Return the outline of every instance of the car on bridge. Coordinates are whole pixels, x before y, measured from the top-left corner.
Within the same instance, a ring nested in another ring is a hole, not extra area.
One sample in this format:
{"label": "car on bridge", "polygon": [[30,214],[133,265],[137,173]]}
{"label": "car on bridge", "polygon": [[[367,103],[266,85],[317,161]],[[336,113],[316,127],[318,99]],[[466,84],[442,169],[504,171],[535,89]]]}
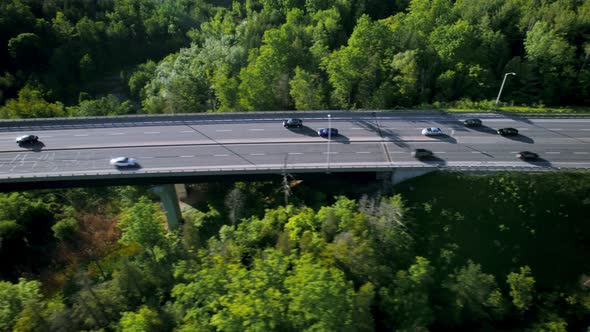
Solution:
{"label": "car on bridge", "polygon": [[132,158],[126,157],[118,157],[110,160],[110,164],[113,166],[120,167],[135,167],[138,165],[136,160]]}
{"label": "car on bridge", "polygon": [[506,136],[515,136],[519,134],[518,130],[514,128],[508,127],[506,128],[501,128],[497,130],[497,132],[499,135]]}
{"label": "car on bridge", "polygon": [[437,127],[428,127],[430,128],[425,128],[422,130],[422,134],[426,136],[432,136],[443,135],[443,133],[441,129]]}
{"label": "car on bridge", "polygon": [[34,143],[38,142],[39,137],[35,135],[24,135],[16,138],[16,143],[19,144]]}
{"label": "car on bridge", "polygon": [[286,128],[298,128],[302,127],[303,123],[304,122],[300,119],[295,118],[291,118],[283,121],[283,126]]}
{"label": "car on bridge", "polygon": [[523,160],[532,160],[540,158],[538,157],[540,156],[536,153],[529,151],[522,151],[518,153],[517,152],[516,157]]}
{"label": "car on bridge", "polygon": [[416,158],[422,158],[431,157],[434,155],[433,152],[427,149],[420,148],[416,148],[412,153],[412,156]]}
{"label": "car on bridge", "polygon": [[339,134],[339,133],[338,129],[334,128],[320,128],[318,131],[318,135],[321,137],[329,137],[338,136]]}
{"label": "car on bridge", "polygon": [[464,125],[467,127],[478,127],[482,125],[482,121],[480,119],[474,118],[471,118],[463,120]]}

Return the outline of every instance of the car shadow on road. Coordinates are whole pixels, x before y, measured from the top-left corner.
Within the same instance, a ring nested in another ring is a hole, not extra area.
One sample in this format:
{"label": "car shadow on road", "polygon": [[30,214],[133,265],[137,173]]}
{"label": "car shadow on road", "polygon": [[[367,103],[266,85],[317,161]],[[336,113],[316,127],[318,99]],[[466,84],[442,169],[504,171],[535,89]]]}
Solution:
{"label": "car shadow on road", "polygon": [[25,148],[34,152],[41,152],[45,145],[44,143],[40,141],[35,141],[37,142],[30,142],[20,143],[19,146],[23,148]]}
{"label": "car shadow on road", "polygon": [[417,158],[415,159],[419,161],[430,165],[437,165],[442,166],[446,165],[446,161],[442,159],[437,156],[433,155],[434,156],[423,157]]}
{"label": "car shadow on road", "polygon": [[331,137],[332,141],[332,142],[336,142],[344,144],[350,144],[350,140],[347,136],[340,134],[339,135],[335,137]]}
{"label": "car shadow on road", "polygon": [[476,127],[469,127],[469,129],[483,133],[492,134],[497,134],[497,130],[487,126],[483,125]]}
{"label": "car shadow on road", "polygon": [[520,135],[510,136],[503,136],[506,138],[511,140],[529,144],[533,144],[534,142],[535,141],[531,138],[530,137],[519,134]]}
{"label": "car shadow on road", "polygon": [[438,139],[438,140],[448,142],[453,144],[457,144],[457,140],[453,137],[446,134],[441,134],[443,135],[432,135],[427,137]]}
{"label": "car shadow on road", "polygon": [[285,128],[294,133],[295,133],[311,137],[317,137],[319,136],[316,130],[311,128],[304,125],[304,126],[297,128]]}
{"label": "car shadow on road", "polygon": [[539,157],[538,158],[525,160],[521,159],[520,160],[526,163],[537,166],[542,167],[552,167],[552,166],[551,162],[543,158]]}
{"label": "car shadow on road", "polygon": [[116,169],[120,171],[136,171],[141,169],[142,168],[141,165],[137,164],[134,166],[116,166]]}

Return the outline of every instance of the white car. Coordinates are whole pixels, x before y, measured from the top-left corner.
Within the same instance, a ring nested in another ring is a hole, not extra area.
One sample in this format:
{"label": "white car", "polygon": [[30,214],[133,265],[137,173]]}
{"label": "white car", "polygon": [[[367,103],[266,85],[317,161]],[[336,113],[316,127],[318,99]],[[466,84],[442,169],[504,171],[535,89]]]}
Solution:
{"label": "white car", "polygon": [[113,166],[120,167],[128,167],[137,166],[137,163],[135,159],[126,157],[119,157],[110,160],[110,164]]}
{"label": "white car", "polygon": [[436,127],[428,127],[430,128],[425,128],[422,130],[422,134],[426,136],[432,136],[439,135],[443,135],[443,133],[441,129]]}

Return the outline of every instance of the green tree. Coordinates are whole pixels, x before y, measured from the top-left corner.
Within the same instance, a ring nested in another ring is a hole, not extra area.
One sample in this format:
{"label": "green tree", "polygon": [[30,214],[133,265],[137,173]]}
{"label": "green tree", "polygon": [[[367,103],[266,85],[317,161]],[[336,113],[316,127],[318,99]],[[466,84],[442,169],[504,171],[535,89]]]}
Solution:
{"label": "green tree", "polygon": [[288,304],[287,317],[296,329],[345,331],[353,327],[353,307],[354,291],[350,282],[346,281],[343,273],[338,269],[314,260],[312,255],[306,254],[296,261],[292,274],[285,279],[285,286],[288,293]]}
{"label": "green tree", "polygon": [[134,332],[138,331],[153,332],[161,331],[162,327],[162,321],[159,316],[157,312],[145,306],[141,306],[136,312],[126,312],[122,313],[121,319],[119,321],[119,330],[122,332]]}
{"label": "green tree", "polygon": [[51,103],[45,100],[42,92],[29,86],[26,86],[18,92],[18,99],[14,99],[8,100],[6,104],[0,108],[0,117],[5,118],[40,118],[63,117],[66,115],[64,106],[60,103]]}
{"label": "green tree", "polygon": [[164,228],[165,220],[164,215],[160,210],[157,204],[153,203],[146,197],[142,197],[136,204],[123,212],[120,220],[118,226],[122,231],[120,242],[124,244],[131,244],[136,243],[146,250],[151,253],[153,259],[156,259],[154,251],[156,247],[165,245],[165,232]]}
{"label": "green tree", "polygon": [[323,90],[318,81],[317,77],[307,72],[299,67],[295,67],[295,76],[290,82],[290,94],[294,101],[296,110],[308,110],[321,109],[325,108],[323,101],[322,90]]}
{"label": "green tree", "polygon": [[529,266],[525,266],[520,268],[520,273],[511,272],[507,277],[507,282],[510,286],[510,294],[513,303],[516,308],[521,311],[527,310],[532,304],[533,300],[535,279],[531,275],[531,270]]}

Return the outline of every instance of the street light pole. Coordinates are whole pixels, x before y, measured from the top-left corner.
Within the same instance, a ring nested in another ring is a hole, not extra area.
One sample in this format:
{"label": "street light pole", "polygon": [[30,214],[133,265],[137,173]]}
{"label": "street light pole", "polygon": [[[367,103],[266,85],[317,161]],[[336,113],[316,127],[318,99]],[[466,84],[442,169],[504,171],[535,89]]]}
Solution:
{"label": "street light pole", "polygon": [[329,121],[328,130],[328,136],[327,155],[327,173],[329,173],[330,161],[330,150],[331,132],[331,116],[332,115],[328,114],[328,123]]}
{"label": "street light pole", "polygon": [[512,72],[508,72],[510,73],[505,73],[500,89],[495,103],[496,107],[498,105],[500,98],[505,82],[508,75],[516,75],[516,73]]}

